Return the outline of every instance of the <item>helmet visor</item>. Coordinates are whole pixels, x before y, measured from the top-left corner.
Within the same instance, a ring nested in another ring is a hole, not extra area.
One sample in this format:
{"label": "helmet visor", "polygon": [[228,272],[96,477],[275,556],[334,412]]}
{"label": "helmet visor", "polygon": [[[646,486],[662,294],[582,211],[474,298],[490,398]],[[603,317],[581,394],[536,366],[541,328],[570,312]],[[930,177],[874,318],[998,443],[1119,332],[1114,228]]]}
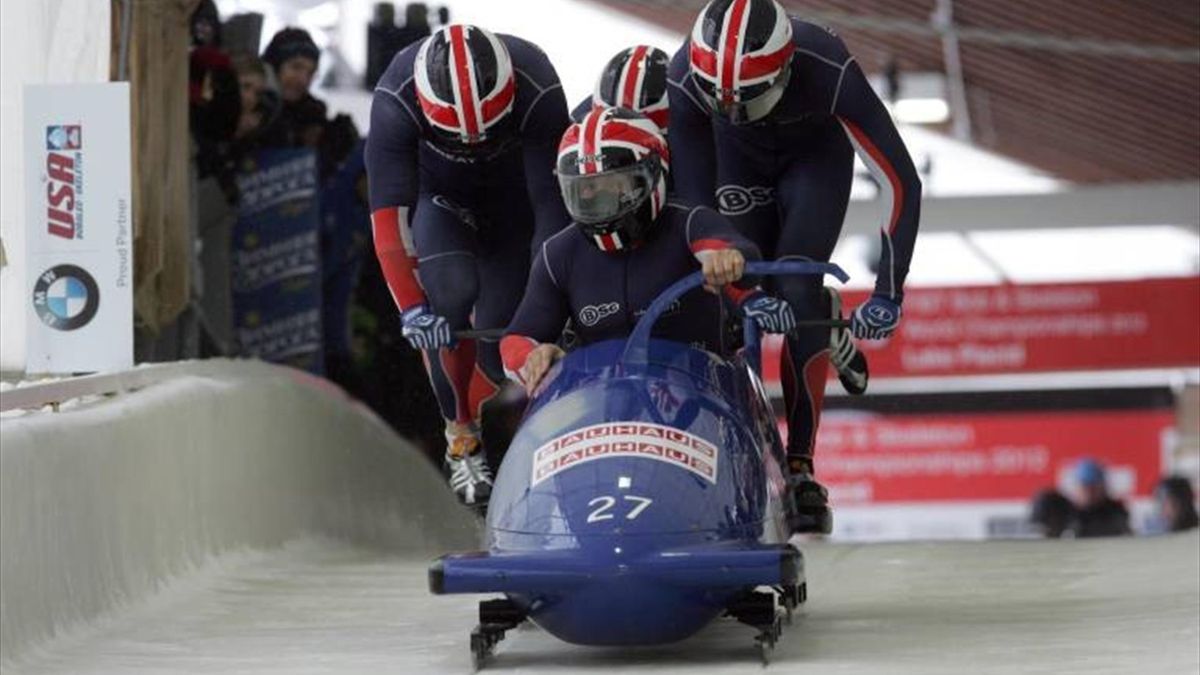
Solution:
{"label": "helmet visor", "polygon": [[574,220],[583,225],[608,223],[636,210],[649,196],[654,184],[655,175],[651,163],[640,162],[635,165],[591,175],[567,175],[560,173],[558,177],[565,206]]}

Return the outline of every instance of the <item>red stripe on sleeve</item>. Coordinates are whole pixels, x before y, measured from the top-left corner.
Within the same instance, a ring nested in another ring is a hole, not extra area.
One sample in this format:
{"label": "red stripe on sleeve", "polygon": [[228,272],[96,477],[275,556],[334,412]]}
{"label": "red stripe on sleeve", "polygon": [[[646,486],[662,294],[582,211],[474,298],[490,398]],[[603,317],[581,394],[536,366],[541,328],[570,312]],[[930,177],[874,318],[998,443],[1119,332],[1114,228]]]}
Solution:
{"label": "red stripe on sleeve", "polygon": [[893,200],[892,209],[886,230],[889,235],[893,233],[898,222],[904,201],[904,191],[903,186],[893,165],[860,127],[844,117],[838,117],[854,137],[859,146],[863,148],[878,167],[882,170],[893,190]]}
{"label": "red stripe on sleeve", "polygon": [[503,337],[500,343],[500,351],[505,371],[512,378],[523,384],[524,380],[520,374],[525,365],[529,355],[539,344],[536,340],[526,336],[511,334]]}
{"label": "red stripe on sleeve", "polygon": [[755,294],[759,289],[754,287],[748,288],[740,288],[733,284],[727,284],[723,289],[725,296],[739,306],[751,296]]}
{"label": "red stripe on sleeve", "polygon": [[731,248],[730,244],[724,240],[708,238],[696,240],[690,243],[690,248],[693,253],[700,253],[705,251],[722,250]]}
{"label": "red stripe on sleeve", "polygon": [[398,207],[385,207],[372,212],[372,231],[376,254],[394,301],[401,312],[426,301],[425,295],[415,274],[417,267],[416,253],[407,251],[400,230]]}

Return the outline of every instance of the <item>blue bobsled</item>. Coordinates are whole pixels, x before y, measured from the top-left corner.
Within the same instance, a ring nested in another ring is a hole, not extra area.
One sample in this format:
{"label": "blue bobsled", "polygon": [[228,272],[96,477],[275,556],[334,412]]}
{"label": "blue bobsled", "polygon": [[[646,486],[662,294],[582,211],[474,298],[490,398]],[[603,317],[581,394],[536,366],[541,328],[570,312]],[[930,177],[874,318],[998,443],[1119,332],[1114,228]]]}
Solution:
{"label": "blue bobsled", "polygon": [[[757,628],[763,658],[780,633],[780,604],[788,614],[806,595],[801,551],[788,543],[783,450],[774,415],[759,378],[759,335],[752,321],[745,321],[746,347],[731,361],[683,344],[649,338],[654,321],[674,300],[703,282],[698,272],[670,286],[650,307],[628,339],[603,342],[571,352],[557,365],[531,401],[499,471],[488,511],[485,551],[442,556],[430,567],[429,582],[433,593],[504,593],[504,598],[480,603],[480,624],[471,635],[472,652],[478,667],[507,630],[528,618],[563,641],[588,645],[639,645],[668,643],[691,636],[723,612]],[[844,281],[847,275],[834,264],[804,262],[749,263],[747,275],[830,274]]]}

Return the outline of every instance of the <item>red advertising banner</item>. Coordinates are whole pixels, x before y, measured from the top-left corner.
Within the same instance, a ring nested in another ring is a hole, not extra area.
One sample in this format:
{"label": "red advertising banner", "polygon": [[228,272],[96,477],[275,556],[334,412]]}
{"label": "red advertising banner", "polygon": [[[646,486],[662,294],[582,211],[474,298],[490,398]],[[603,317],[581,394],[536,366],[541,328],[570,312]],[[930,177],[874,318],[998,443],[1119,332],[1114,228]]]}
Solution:
{"label": "red advertising banner", "polygon": [[[1200,365],[1200,276],[1131,281],[948,288],[913,288],[906,293],[899,332],[888,341],[870,341],[859,343],[869,359],[872,378],[1171,367]],[[778,383],[780,339],[770,339],[764,345],[765,381]],[[852,308],[867,298],[867,291],[844,293],[845,304]]]}
{"label": "red advertising banner", "polygon": [[1079,458],[1092,457],[1108,466],[1109,485],[1114,494],[1124,498],[1149,496],[1160,476],[1165,438],[1175,419],[1171,410],[1139,410],[1129,411],[887,416],[858,413],[825,413],[819,430],[815,454],[818,478],[829,488],[834,504],[851,505],[892,502],[1028,500],[1040,489],[1062,483]]}

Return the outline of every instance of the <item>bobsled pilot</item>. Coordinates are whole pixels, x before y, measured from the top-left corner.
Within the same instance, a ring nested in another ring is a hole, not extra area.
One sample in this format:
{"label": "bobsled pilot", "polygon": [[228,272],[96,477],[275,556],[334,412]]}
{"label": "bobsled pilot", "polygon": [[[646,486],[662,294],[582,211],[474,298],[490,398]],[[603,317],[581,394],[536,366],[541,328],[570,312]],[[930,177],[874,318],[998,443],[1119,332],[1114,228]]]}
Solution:
{"label": "bobsled pilot", "polygon": [[[811,519],[811,530],[828,532],[832,526],[825,489],[813,478],[813,451],[829,361],[833,363],[847,392],[860,394],[867,385],[867,363],[850,338],[881,339],[891,335],[900,321],[904,287],[918,227],[921,185],[912,160],[887,111],[841,40],[828,29],[788,16],[776,0],[711,0],[699,14],[689,39],[673,57],[669,71],[670,127],[676,189],[682,199],[715,204],[770,259],[828,261],[840,234],[851,189],[855,150],[879,180],[884,208],[880,264],[873,296],[852,312],[851,329],[803,329],[788,337],[781,367],[789,430],[788,449],[794,500]],[[839,317],[841,300],[816,277],[780,277],[775,288],[793,307],[799,320]]]}
{"label": "bobsled pilot", "polygon": [[467,25],[449,25],[397,54],[376,87],[366,152],[375,247],[385,277],[401,315],[403,336],[422,353],[446,424],[447,450],[445,461],[451,486],[464,503],[482,503],[489,495],[493,479],[481,447],[479,425],[481,405],[495,394],[504,376],[497,341],[454,340],[454,330],[504,328],[517,307],[526,282],[532,250],[569,222],[553,174],[558,141],[570,122],[559,79],[545,54],[530,42]]}
{"label": "bobsled pilot", "polygon": [[594,109],[565,132],[559,148],[557,174],[564,201],[574,223],[546,241],[536,254],[525,295],[500,345],[506,372],[532,392],[563,351],[555,343],[570,318],[581,345],[628,336],[646,308],[671,283],[700,268],[711,294],[698,290],[683,297],[678,308],[663,315],[654,328],[654,337],[682,342],[717,353],[725,352],[719,291],[768,332],[785,332],[796,325],[788,303],[743,285],[744,262],[760,258],[757,247],[738,233],[729,221],[710,208],[674,201],[666,192],[669,152],[665,138],[651,119],[628,109]]}
{"label": "bobsled pilot", "polygon": [[635,111],[649,117],[659,128],[663,135],[667,134],[669,119],[669,100],[667,92],[667,73],[670,56],[662,50],[648,45],[637,45],[620,51],[608,61],[601,72],[592,95],[580,102],[570,114],[574,122],[581,122],[588,113],[595,109],[618,107]]}

